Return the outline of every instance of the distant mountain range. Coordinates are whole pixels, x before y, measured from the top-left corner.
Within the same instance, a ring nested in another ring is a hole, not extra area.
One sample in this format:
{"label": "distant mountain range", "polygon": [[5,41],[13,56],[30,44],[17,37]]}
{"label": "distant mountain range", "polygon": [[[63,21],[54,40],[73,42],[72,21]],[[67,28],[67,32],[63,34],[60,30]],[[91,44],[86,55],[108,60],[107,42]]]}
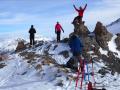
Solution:
{"label": "distant mountain range", "polygon": [[106,26],[109,32],[110,31],[112,33],[117,34],[115,33],[120,33],[120,18],[115,21]]}

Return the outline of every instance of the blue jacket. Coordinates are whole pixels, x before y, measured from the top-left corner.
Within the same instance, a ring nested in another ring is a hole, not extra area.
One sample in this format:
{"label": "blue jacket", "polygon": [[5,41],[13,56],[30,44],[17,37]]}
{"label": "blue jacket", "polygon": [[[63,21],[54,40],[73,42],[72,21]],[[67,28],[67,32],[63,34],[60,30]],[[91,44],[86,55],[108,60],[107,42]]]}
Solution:
{"label": "blue jacket", "polygon": [[78,53],[82,53],[83,45],[78,37],[74,37],[73,39],[72,37],[69,44],[72,52],[74,53],[74,52]]}

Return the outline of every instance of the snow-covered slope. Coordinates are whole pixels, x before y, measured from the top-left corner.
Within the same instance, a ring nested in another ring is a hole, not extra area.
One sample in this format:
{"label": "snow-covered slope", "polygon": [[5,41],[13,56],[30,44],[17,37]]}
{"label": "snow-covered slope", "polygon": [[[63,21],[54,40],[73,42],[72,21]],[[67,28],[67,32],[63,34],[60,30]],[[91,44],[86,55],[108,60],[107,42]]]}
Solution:
{"label": "snow-covered slope", "polygon": [[[78,74],[72,71],[68,68],[65,68],[60,65],[65,64],[66,64],[72,55],[70,51],[69,45],[66,43],[57,43],[53,41],[49,41],[48,39],[44,38],[45,41],[44,42],[38,41],[38,42],[35,47],[29,48],[28,48],[22,52],[18,53],[16,53],[8,54],[8,58],[3,61],[0,61],[0,64],[3,63],[7,66],[0,68],[0,90],[75,90],[75,83],[76,83],[74,79],[77,75]],[[113,75],[111,75],[111,73],[108,69],[108,73],[104,75],[99,74],[98,71],[103,68],[106,68],[105,64],[102,59],[98,62],[94,62],[94,67],[96,87],[98,88],[102,88],[104,87],[108,90],[119,90],[120,88],[120,76],[117,72]],[[4,41],[4,43],[0,43],[1,50],[6,50],[1,48],[7,48],[8,50],[12,50],[15,49],[17,43],[18,42],[13,39],[9,41]],[[115,45],[114,41],[116,37],[115,35],[109,43],[109,49],[114,51],[114,52],[118,53],[118,58],[120,54],[120,52],[115,49]],[[87,87],[86,82],[88,82],[88,80],[86,77],[86,81],[83,82],[83,89],[81,90],[86,90]],[[69,56],[65,58],[62,54],[59,54],[64,51],[68,51],[68,54]],[[90,74],[92,72],[92,64],[90,64],[88,65],[89,69],[88,70]],[[107,55],[107,52],[101,49],[100,48],[100,52]],[[94,80],[92,76],[90,75],[90,81],[94,82]],[[80,78],[77,90],[80,90]],[[37,38],[37,40],[44,40],[41,38]],[[48,58],[52,58],[53,61],[49,61],[50,59]],[[49,62],[45,61],[48,60]],[[28,55],[29,57],[26,56]],[[27,62],[30,61],[29,63]],[[32,55],[31,53],[32,51]]]}
{"label": "snow-covered slope", "polygon": [[108,31],[110,31],[112,33],[117,34],[115,33],[120,33],[120,18],[110,24],[108,25],[107,26]]}

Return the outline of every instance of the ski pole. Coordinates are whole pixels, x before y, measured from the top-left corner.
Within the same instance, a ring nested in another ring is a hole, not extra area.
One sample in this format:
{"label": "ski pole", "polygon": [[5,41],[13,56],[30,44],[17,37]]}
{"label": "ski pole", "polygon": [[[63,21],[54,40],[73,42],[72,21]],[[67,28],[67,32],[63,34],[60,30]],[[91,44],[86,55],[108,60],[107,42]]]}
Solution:
{"label": "ski pole", "polygon": [[94,75],[94,71],[93,67],[94,69],[93,64],[93,60],[91,58],[92,62],[92,72],[94,83],[94,88],[95,86],[95,81]]}
{"label": "ski pole", "polygon": [[89,77],[89,70],[88,63],[86,63],[87,70],[88,76],[88,82],[90,80]]}
{"label": "ski pole", "polygon": [[77,74],[76,85],[75,86],[75,90],[76,90],[77,86],[78,88],[78,84],[80,73],[80,69],[82,73],[81,64],[82,66],[82,61],[81,56],[79,60],[81,60],[78,62],[80,62]]}
{"label": "ski pole", "polygon": [[[77,78],[76,81],[75,90],[76,90],[76,89],[78,86],[79,77],[80,73],[80,64],[79,66],[77,74]],[[80,60],[81,62],[81,57]]]}
{"label": "ski pole", "polygon": [[85,65],[83,60],[83,68],[82,73],[82,77],[80,85],[80,89],[82,89],[82,83],[84,79],[84,75],[85,71],[84,69]]}

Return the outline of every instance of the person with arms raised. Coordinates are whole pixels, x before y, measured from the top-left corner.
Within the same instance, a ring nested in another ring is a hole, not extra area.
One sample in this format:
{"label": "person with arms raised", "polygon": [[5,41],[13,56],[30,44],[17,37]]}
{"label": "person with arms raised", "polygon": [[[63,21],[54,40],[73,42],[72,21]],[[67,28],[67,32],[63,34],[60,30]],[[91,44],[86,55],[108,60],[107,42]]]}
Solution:
{"label": "person with arms raised", "polygon": [[79,9],[78,10],[74,4],[73,6],[78,13],[78,16],[74,19],[73,24],[75,20],[76,21],[78,19],[80,20],[78,21],[79,23],[82,22],[82,17],[83,19],[84,12],[87,6],[87,3],[83,9],[80,5]]}

